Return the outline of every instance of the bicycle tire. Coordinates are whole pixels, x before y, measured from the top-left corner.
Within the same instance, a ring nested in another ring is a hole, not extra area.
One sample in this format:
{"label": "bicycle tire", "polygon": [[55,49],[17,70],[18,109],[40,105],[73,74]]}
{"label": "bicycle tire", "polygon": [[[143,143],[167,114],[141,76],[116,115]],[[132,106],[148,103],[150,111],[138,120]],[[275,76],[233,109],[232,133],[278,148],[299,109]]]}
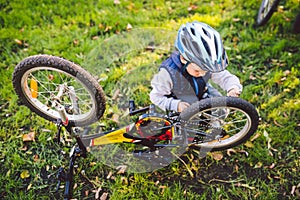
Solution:
{"label": "bicycle tire", "polygon": [[[94,77],[88,72],[76,64],[63,58],[49,55],[36,55],[25,58],[15,68],[13,74],[13,83],[14,89],[22,104],[28,107],[32,111],[44,118],[51,121],[55,121],[60,117],[58,112],[50,106],[48,96],[53,95],[54,87],[60,84],[67,84],[63,81],[69,81],[68,84],[76,86],[74,90],[78,89],[79,92],[75,99],[84,103],[87,103],[87,105],[82,104],[78,105],[87,107],[78,114],[70,113],[67,114],[69,122],[72,126],[86,126],[100,119],[105,110],[105,97],[102,88]],[[35,97],[33,94],[35,92],[30,89],[29,83],[33,78],[36,79],[43,79],[41,80],[36,80],[40,91],[36,91]],[[65,98],[67,102],[67,97],[65,97]]]}
{"label": "bicycle tire", "polygon": [[[259,122],[259,117],[257,112],[254,106],[248,102],[242,99],[233,97],[216,97],[212,98],[204,99],[193,104],[182,112],[179,117],[184,122],[187,124],[182,126],[191,126],[189,123],[196,120],[200,123],[201,119],[206,113],[210,113],[214,112],[218,109],[220,110],[227,111],[227,117],[222,117],[221,122],[222,120],[224,124],[219,127],[219,130],[232,127],[237,129],[237,123],[243,123],[243,127],[241,127],[239,132],[229,134],[232,130],[228,130],[228,134],[224,138],[219,140],[215,139],[211,139],[211,141],[205,141],[207,142],[193,144],[192,147],[203,148],[208,150],[215,151],[223,150],[234,147],[244,142],[250,138],[257,129]],[[209,120],[205,119],[207,124],[200,128],[198,122],[195,129],[210,129],[205,127],[211,126]],[[231,121],[227,121],[227,119],[233,118],[237,118]],[[186,130],[187,137],[189,137]],[[225,116],[224,114],[221,116]],[[233,123],[238,122],[235,124]],[[241,121],[244,120],[244,122]]]}
{"label": "bicycle tire", "polygon": [[280,0],[276,0],[272,1],[268,0],[263,0],[260,6],[257,17],[256,22],[257,26],[262,26],[266,24],[269,20],[273,14],[276,10],[276,9],[279,4]]}

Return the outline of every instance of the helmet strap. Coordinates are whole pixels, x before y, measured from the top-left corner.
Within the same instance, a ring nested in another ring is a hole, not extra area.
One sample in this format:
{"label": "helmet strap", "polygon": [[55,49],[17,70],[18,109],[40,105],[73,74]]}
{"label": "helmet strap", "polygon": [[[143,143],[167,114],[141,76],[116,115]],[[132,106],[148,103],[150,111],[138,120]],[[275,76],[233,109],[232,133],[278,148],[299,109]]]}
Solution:
{"label": "helmet strap", "polygon": [[192,62],[188,61],[183,65],[182,69],[181,67],[181,72],[184,72],[189,64]]}

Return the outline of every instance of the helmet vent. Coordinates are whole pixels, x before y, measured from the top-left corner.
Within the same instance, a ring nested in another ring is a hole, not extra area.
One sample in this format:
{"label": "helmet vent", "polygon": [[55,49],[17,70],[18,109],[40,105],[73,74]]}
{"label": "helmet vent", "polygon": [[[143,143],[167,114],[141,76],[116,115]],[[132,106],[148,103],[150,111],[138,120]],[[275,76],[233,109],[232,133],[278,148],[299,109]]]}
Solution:
{"label": "helmet vent", "polygon": [[205,35],[206,35],[210,38],[211,38],[210,34],[203,28],[202,29],[203,31]]}
{"label": "helmet vent", "polygon": [[190,29],[192,34],[195,36],[196,36],[195,31],[195,30],[196,29],[192,28]]}
{"label": "helmet vent", "polygon": [[211,58],[211,52],[207,42],[201,37],[201,39],[206,51]]}
{"label": "helmet vent", "polygon": [[223,48],[222,59],[225,60],[226,55],[225,54],[225,50]]}
{"label": "helmet vent", "polygon": [[214,39],[215,49],[217,56],[218,57],[219,57],[218,52],[219,54],[218,48],[218,44],[215,36]]}

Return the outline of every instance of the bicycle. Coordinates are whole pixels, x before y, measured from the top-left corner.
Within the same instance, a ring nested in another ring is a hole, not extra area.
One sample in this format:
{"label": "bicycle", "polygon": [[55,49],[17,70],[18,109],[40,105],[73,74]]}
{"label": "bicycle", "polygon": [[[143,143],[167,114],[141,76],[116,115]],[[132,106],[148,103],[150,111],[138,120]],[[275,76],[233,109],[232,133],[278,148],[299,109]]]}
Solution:
{"label": "bicycle", "polygon": [[59,179],[66,182],[64,197],[68,200],[72,195],[73,170],[76,157],[86,157],[87,149],[108,144],[130,144],[136,146],[132,152],[132,156],[140,158],[148,163],[154,163],[158,166],[166,166],[174,159],[179,158],[177,153],[181,154],[191,148],[202,149],[206,151],[215,151],[224,150],[239,145],[249,139],[257,129],[259,122],[259,116],[254,106],[245,100],[235,97],[217,97],[204,99],[195,103],[180,113],[173,112],[161,113],[157,112],[154,104],[146,107],[137,109],[134,101],[129,101],[129,116],[139,116],[135,122],[117,129],[89,135],[89,125],[99,120],[104,113],[106,104],[104,92],[95,77],[78,65],[63,58],[47,55],[36,55],[25,58],[17,65],[13,73],[13,83],[14,89],[22,104],[38,115],[57,124],[58,129],[57,133],[58,139],[63,126],[76,138],[76,143],[72,150],[69,168],[66,173],[62,168],[59,172]]}
{"label": "bicycle", "polygon": [[263,0],[261,3],[258,13],[256,21],[258,26],[262,26],[266,24],[269,20],[273,14],[276,10],[278,5],[279,5],[280,0]]}

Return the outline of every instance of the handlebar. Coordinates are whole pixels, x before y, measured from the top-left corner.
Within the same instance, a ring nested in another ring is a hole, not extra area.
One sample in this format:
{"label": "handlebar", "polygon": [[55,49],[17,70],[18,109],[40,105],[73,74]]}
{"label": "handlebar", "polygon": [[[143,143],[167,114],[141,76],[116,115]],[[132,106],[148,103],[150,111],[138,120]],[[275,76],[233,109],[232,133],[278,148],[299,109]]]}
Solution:
{"label": "handlebar", "polygon": [[152,105],[136,110],[135,111],[136,106],[135,105],[134,100],[130,100],[129,103],[129,115],[132,116],[137,114],[142,113],[149,111],[149,113],[154,113],[155,111],[155,105],[151,104]]}

